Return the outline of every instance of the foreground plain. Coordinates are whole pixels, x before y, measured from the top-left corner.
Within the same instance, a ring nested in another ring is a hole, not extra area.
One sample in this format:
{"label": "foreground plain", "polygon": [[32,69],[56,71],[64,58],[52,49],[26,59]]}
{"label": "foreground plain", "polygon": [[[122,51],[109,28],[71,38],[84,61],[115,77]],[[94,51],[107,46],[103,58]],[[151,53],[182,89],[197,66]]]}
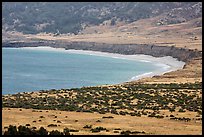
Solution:
{"label": "foreground plain", "polygon": [[[42,126],[50,131],[54,129],[62,130],[66,127],[70,129],[80,130],[72,134],[119,134],[123,131],[139,132],[136,134],[202,134],[202,83],[174,84],[140,84],[142,83],[132,84],[128,83],[121,85],[106,85],[98,87],[88,87],[72,89],[66,89],[45,91],[35,92],[21,93],[10,95],[3,95],[3,129],[4,131],[10,125],[17,125],[15,126],[30,124],[31,127],[39,128]],[[107,130],[95,133],[90,130],[97,127],[102,127]],[[92,127],[89,129],[83,127],[87,125]],[[51,123],[55,127],[48,127]],[[115,131],[115,129],[120,129],[119,131]]]}

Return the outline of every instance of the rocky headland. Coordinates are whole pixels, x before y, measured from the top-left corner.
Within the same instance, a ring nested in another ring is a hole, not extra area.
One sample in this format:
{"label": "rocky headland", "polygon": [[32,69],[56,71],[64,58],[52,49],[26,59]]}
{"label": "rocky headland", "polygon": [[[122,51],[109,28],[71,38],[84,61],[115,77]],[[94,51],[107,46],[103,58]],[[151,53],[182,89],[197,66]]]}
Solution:
{"label": "rocky headland", "polygon": [[108,44],[104,43],[86,42],[72,42],[52,41],[44,41],[42,42],[11,42],[13,43],[6,42],[2,43],[3,48],[4,47],[17,47],[15,48],[22,47],[33,47],[44,46],[48,46],[56,48],[64,48],[67,50],[71,49],[80,50],[88,50],[105,52],[122,54],[129,55],[141,54],[150,55],[156,57],[171,56],[178,59],[179,61],[183,61],[186,62],[191,59],[199,57],[202,57],[202,52],[200,51],[190,49],[180,48],[172,46],[159,46],[152,44],[153,45],[145,44]]}

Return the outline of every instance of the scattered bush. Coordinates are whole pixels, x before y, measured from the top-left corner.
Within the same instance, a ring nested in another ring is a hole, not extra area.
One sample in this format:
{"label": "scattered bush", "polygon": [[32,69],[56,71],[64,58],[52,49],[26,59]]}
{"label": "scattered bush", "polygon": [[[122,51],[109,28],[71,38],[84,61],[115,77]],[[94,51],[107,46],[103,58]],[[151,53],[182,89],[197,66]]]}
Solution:
{"label": "scattered bush", "polygon": [[86,125],[82,128],[92,128],[92,125]]}
{"label": "scattered bush", "polygon": [[30,124],[26,124],[26,126],[30,126]]}
{"label": "scattered bush", "polygon": [[120,128],[116,128],[113,130],[122,130]]}
{"label": "scattered bush", "polygon": [[106,116],[108,117],[104,116],[101,118],[115,118],[112,116]]}
{"label": "scattered bush", "polygon": [[48,127],[57,127],[57,125],[55,124],[49,124]]}
{"label": "scattered bush", "polygon": [[145,134],[145,132],[143,130],[142,132],[138,131],[132,131],[132,132],[128,130],[127,131],[123,131],[122,130],[121,135],[126,135],[135,134],[139,134],[140,133]]}
{"label": "scattered bush", "polygon": [[41,127],[40,128],[37,132],[40,134],[38,135],[48,135],[48,132],[45,128]]}
{"label": "scattered bush", "polygon": [[51,131],[49,135],[63,135],[63,133],[57,130],[52,130],[54,131]]}
{"label": "scattered bush", "polygon": [[[48,132],[45,128],[41,127],[40,128],[39,130],[36,130],[36,127],[31,128],[31,129],[21,125],[17,128],[16,126],[9,125],[8,130],[3,133],[3,135],[70,135],[69,131],[70,131],[69,129],[65,128],[63,132],[57,131],[59,130],[54,130],[50,132]],[[78,130],[72,130],[72,132],[78,132]]]}
{"label": "scattered bush", "polygon": [[89,130],[92,131],[94,133],[95,132],[99,132],[104,130],[108,130],[106,128],[100,127],[96,127],[96,128]]}
{"label": "scattered bush", "polygon": [[67,129],[66,127],[63,131],[64,135],[70,135],[68,127]]}
{"label": "scattered bush", "polygon": [[62,122],[58,120],[57,123],[62,123]]}
{"label": "scattered bush", "polygon": [[19,135],[17,130],[16,126],[9,125],[8,130],[4,132],[4,135]]}
{"label": "scattered bush", "polygon": [[40,118],[46,118],[44,116],[40,116]]}

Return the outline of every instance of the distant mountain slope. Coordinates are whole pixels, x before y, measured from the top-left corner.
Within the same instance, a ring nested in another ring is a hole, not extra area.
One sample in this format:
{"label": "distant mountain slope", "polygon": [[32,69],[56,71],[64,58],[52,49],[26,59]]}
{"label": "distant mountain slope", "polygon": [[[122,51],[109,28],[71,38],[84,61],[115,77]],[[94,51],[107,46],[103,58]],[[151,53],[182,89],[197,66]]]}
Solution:
{"label": "distant mountain slope", "polygon": [[122,21],[126,23],[130,23],[141,19],[153,17],[161,15],[166,15],[158,21],[159,25],[180,23],[185,22],[197,18],[202,17],[202,3],[194,2],[62,2],[58,3],[38,2],[2,2],[2,20],[3,30],[8,31],[15,31],[22,32],[26,34],[34,34],[42,32],[51,33],[74,33],[76,34],[88,26],[97,25],[101,24],[108,20],[111,22],[110,25],[114,25]]}

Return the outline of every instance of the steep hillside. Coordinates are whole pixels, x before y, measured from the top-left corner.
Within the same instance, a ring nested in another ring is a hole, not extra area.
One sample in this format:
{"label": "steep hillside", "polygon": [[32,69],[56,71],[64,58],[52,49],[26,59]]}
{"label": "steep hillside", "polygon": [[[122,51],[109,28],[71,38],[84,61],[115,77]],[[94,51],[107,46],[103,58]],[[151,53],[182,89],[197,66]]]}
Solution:
{"label": "steep hillside", "polygon": [[[112,26],[114,26],[123,21],[126,24],[142,19],[149,18],[161,15],[166,15],[157,22],[158,25],[171,24],[179,23],[188,21],[202,16],[202,3],[194,2],[129,2],[77,2],[52,3],[44,2],[4,2],[2,5],[2,19],[3,29],[6,31],[16,31],[21,32],[27,34],[34,34],[43,32],[50,33],[72,33],[76,34],[85,28],[90,26],[103,24],[104,25],[108,23]],[[198,25],[202,25],[199,22]]]}

